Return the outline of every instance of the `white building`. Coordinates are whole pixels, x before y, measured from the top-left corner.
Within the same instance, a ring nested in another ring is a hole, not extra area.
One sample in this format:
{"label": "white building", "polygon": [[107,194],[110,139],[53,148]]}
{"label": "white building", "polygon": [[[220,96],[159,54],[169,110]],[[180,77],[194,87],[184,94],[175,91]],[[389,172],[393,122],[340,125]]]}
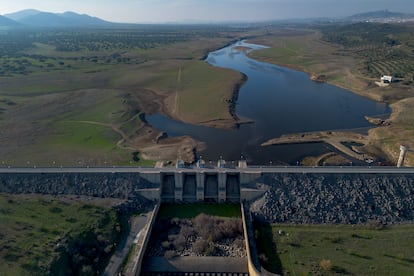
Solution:
{"label": "white building", "polygon": [[386,83],[388,84],[392,82],[393,81],[393,77],[392,76],[384,75],[380,78],[382,83]]}

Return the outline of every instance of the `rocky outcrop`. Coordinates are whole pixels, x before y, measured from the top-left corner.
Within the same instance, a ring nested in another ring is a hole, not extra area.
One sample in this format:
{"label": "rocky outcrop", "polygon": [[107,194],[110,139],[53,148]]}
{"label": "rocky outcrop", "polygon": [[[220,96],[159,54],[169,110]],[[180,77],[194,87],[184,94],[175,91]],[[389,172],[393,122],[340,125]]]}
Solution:
{"label": "rocky outcrop", "polygon": [[372,221],[383,223],[401,223],[414,221],[414,177],[410,175],[385,175],[332,174],[267,174],[260,180],[269,187],[263,197],[252,204],[251,210],[256,219],[261,219],[269,222],[282,223],[314,224],[319,223],[366,223]]}

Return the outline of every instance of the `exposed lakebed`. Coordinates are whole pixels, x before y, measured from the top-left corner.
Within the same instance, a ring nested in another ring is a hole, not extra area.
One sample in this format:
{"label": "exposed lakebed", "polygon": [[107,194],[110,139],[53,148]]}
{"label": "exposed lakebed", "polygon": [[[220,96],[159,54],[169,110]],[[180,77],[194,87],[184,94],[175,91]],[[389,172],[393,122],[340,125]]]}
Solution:
{"label": "exposed lakebed", "polygon": [[284,134],[315,131],[363,128],[372,126],[364,117],[389,113],[391,109],[385,104],[375,102],[352,93],[346,90],[324,83],[313,82],[306,73],[271,64],[257,61],[248,57],[246,49],[258,50],[265,47],[241,41],[209,54],[206,60],[211,65],[240,71],[247,76],[247,82],[240,88],[236,108],[236,112],[239,117],[251,119],[253,123],[240,125],[238,129],[226,130],[194,125],[176,121],[158,114],[147,116],[147,121],[156,128],[165,132],[170,136],[177,136],[188,135],[198,140],[206,143],[207,149],[198,153],[206,160],[217,160],[221,156],[226,160],[239,160],[242,155],[251,164],[294,164],[305,156],[322,154],[333,150],[331,146],[323,143],[284,145],[261,147],[261,143]]}

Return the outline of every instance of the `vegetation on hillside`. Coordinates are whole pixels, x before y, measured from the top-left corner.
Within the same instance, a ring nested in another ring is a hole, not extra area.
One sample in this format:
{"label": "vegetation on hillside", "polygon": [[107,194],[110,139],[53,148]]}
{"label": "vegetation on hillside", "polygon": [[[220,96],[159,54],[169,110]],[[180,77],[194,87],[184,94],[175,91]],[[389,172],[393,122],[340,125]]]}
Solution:
{"label": "vegetation on hillside", "polygon": [[0,46],[0,76],[26,75],[31,73],[48,72],[56,70],[62,70],[79,69],[87,66],[139,64],[157,57],[157,51],[162,47],[167,47],[174,44],[193,41],[197,39],[214,39],[221,36],[222,32],[231,32],[235,33],[243,31],[219,26],[213,27],[180,26],[180,28],[173,26],[149,26],[148,28],[142,27],[118,29],[45,29],[12,30],[1,35]]}
{"label": "vegetation on hillside", "polygon": [[[342,45],[345,52],[351,52],[363,59],[363,65],[360,69],[363,74],[374,78],[378,78],[382,75],[390,75],[403,80],[405,85],[412,85],[414,68],[414,38],[412,34],[414,30],[414,26],[397,24],[359,23],[341,26],[327,26],[322,28],[323,36],[322,38],[326,41]],[[337,54],[342,54],[339,50]]]}
{"label": "vegetation on hillside", "polygon": [[89,204],[82,203],[78,201],[54,199],[50,197],[14,195],[0,195],[0,271],[6,275],[46,275],[50,274],[57,275],[89,275],[103,269],[109,257],[113,252],[121,234],[121,226],[118,216],[114,210]]}
{"label": "vegetation on hillside", "polygon": [[263,266],[270,271],[288,275],[335,275],[339,274],[366,275],[410,275],[414,268],[413,248],[414,242],[414,225],[397,225],[389,226],[373,221],[366,225],[256,225],[256,238],[259,258]]}

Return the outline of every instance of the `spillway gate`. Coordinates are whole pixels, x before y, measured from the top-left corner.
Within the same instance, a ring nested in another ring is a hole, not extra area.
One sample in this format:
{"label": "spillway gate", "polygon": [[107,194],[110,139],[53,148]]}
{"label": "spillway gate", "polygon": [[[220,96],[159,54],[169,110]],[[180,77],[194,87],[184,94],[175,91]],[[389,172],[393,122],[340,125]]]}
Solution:
{"label": "spillway gate", "polygon": [[199,201],[210,202],[240,202],[240,172],[165,172],[161,174],[161,200],[164,202],[195,202]]}

